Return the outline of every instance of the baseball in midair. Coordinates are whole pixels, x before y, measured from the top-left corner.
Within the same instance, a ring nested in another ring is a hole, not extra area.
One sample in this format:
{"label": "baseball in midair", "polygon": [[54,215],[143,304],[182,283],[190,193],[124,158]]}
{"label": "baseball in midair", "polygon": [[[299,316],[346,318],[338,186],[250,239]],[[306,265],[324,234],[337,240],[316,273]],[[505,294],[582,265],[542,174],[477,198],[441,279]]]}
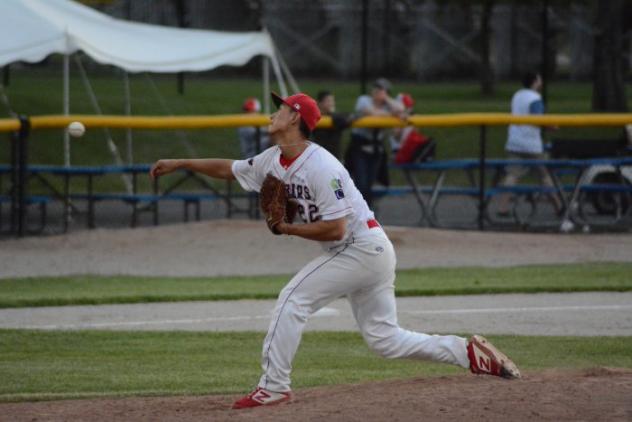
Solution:
{"label": "baseball in midair", "polygon": [[70,136],[75,137],[82,137],[85,132],[85,127],[81,122],[75,121],[73,122],[72,122],[68,125],[67,130]]}

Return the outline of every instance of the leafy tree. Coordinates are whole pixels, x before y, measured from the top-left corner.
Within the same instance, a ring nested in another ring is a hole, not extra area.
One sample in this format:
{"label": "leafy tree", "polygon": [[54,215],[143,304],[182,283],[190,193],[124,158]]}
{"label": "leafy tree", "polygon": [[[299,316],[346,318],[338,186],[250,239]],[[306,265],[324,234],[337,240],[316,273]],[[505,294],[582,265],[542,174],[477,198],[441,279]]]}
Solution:
{"label": "leafy tree", "polygon": [[597,111],[627,111],[627,105],[625,89],[623,52],[624,46],[624,23],[626,7],[626,0],[612,0],[606,1],[602,0],[596,2],[596,14],[594,28],[593,79],[592,110]]}

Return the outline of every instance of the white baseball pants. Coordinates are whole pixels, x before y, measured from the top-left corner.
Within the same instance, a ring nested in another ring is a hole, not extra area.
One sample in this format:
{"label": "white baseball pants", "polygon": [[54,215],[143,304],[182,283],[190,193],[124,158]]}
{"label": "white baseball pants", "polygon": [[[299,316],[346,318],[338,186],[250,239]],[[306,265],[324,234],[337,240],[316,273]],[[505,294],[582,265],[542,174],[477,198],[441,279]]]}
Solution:
{"label": "white baseball pants", "polygon": [[465,338],[450,336],[429,335],[406,330],[398,327],[394,291],[395,269],[396,259],[392,244],[380,227],[362,233],[361,237],[356,237],[347,244],[317,257],[296,274],[280,293],[263,346],[262,363],[263,374],[258,386],[272,391],[283,392],[290,390],[290,375],[292,362],[301,339],[303,328],[310,315],[337,298],[346,296],[350,303],[355,318],[365,341],[374,352],[387,358],[404,358],[423,359],[469,367]]}

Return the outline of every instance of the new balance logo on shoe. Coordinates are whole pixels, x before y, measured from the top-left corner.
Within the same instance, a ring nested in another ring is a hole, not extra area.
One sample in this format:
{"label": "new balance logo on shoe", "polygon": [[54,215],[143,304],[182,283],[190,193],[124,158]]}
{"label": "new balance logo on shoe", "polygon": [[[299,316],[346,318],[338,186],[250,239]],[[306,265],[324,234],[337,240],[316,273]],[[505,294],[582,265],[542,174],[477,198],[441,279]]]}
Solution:
{"label": "new balance logo on shoe", "polygon": [[470,369],[473,374],[485,374],[497,376],[510,379],[520,378],[521,374],[516,365],[505,355],[501,352],[486,339],[481,336],[475,335],[470,340],[467,346],[468,357],[470,362]]}
{"label": "new balance logo on shoe", "polygon": [[487,371],[487,372],[491,371],[491,360],[486,358],[482,356],[479,356],[478,359],[478,366],[482,369]]}
{"label": "new balance logo on shoe", "polygon": [[266,391],[262,389],[258,389],[253,396],[252,399],[259,402],[264,403],[266,400],[271,398],[271,395],[266,392]]}
{"label": "new balance logo on shoe", "polygon": [[273,405],[289,401],[291,400],[291,392],[273,392],[259,387],[246,396],[234,403],[232,407],[234,409],[238,409],[269,405]]}

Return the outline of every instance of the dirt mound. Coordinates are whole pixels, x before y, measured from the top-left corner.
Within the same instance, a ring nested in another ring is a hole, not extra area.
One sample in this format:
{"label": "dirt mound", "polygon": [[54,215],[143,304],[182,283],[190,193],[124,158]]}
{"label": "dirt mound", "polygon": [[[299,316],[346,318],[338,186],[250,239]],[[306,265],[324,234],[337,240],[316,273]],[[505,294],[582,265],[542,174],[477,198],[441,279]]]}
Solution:
{"label": "dirt mound", "polygon": [[234,411],[228,408],[238,396],[211,396],[75,400],[29,403],[0,403],[0,415],[8,421],[57,421],[66,420],[115,421],[196,421],[201,420],[224,421],[415,421],[423,420],[438,421],[466,420],[471,421],[569,420],[578,421],[632,421],[632,371],[602,368],[594,368],[579,371],[556,370],[528,373],[520,381],[509,381],[491,377],[467,375],[431,378],[422,378],[314,388],[297,391],[294,402],[273,407]]}

